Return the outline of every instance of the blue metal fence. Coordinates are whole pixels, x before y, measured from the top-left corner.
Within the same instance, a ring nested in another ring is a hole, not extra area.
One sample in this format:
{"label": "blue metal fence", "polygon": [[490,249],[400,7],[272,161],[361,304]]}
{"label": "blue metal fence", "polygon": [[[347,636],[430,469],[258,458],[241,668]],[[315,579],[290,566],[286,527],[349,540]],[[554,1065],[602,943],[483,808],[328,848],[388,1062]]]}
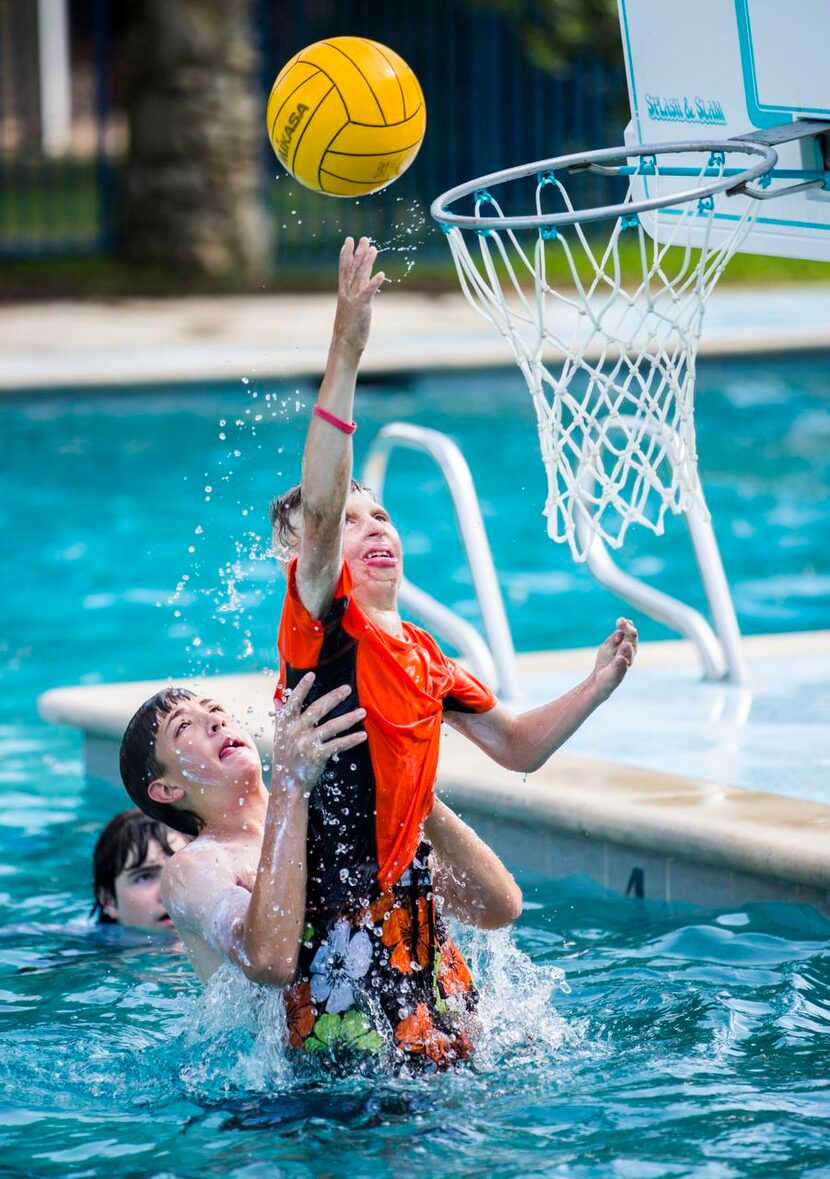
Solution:
{"label": "blue metal fence", "polygon": [[[504,15],[475,8],[468,0],[308,0],[254,0],[262,62],[262,111],[274,76],[287,59],[311,41],[344,33],[367,36],[390,45],[412,65],[424,88],[428,114],[427,136],[417,160],[402,178],[382,194],[359,201],[341,201],[308,192],[282,171],[263,134],[263,198],[272,210],[275,224],[275,266],[284,272],[330,263],[332,249],[345,232],[366,234],[404,250],[417,245],[419,259],[446,252],[428,217],[429,202],[444,189],[489,171],[574,150],[620,142],[625,118],[625,90],[622,71],[591,61],[576,63],[567,76],[551,76],[529,65]],[[112,101],[112,79],[118,68],[118,46],[109,26],[113,13],[108,0],[70,0],[73,90],[84,125],[73,137],[73,152],[59,160],[46,157],[40,145],[37,83],[36,4],[8,0],[0,9],[0,135],[0,258],[111,253],[119,232],[118,178],[123,148],[124,113]],[[606,203],[608,181],[587,174],[576,179],[576,199]]]}
{"label": "blue metal fence", "polygon": [[[313,265],[319,259],[330,263],[332,249],[344,232],[366,234],[401,250],[416,243],[419,260],[446,252],[446,246],[428,220],[428,207],[436,195],[459,183],[499,169],[578,150],[622,142],[627,93],[622,69],[591,61],[576,62],[566,76],[553,76],[529,64],[509,23],[502,14],[444,0],[399,0],[394,4],[379,4],[374,0],[318,0],[317,4],[294,5],[289,15],[280,0],[263,0],[263,100],[278,70],[294,53],[316,40],[346,33],[370,37],[392,47],[409,63],[421,81],[427,105],[427,133],[419,156],[403,177],[381,194],[358,201],[342,201],[308,192],[286,175],[273,154],[268,154],[266,191],[275,212],[276,263],[281,268]],[[609,203],[612,180],[584,173],[569,187],[577,201]]]}
{"label": "blue metal fence", "polygon": [[109,0],[71,0],[69,8],[73,112],[72,136],[69,151],[54,159],[44,152],[38,80],[37,5],[11,1],[0,14],[0,97],[0,258],[58,257],[109,252],[116,240],[118,213],[115,191],[118,160],[112,144],[111,74],[113,62]]}

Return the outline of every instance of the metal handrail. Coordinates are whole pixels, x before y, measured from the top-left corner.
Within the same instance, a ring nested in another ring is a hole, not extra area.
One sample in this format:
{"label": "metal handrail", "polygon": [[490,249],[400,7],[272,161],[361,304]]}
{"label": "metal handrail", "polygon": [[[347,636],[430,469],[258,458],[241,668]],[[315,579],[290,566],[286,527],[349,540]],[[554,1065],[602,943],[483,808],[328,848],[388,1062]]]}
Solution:
{"label": "metal handrail", "polygon": [[[576,511],[575,516],[576,531],[586,554],[586,565],[601,584],[657,621],[679,632],[696,645],[704,670],[704,679],[725,680],[738,685],[748,685],[750,679],[733,602],[714,531],[704,505],[703,493],[698,479],[690,506],[684,516],[714,624],[714,629],[696,609],[626,573],[615,563],[602,539],[591,529],[589,511]],[[665,427],[648,425],[630,415],[619,415],[619,424],[629,421],[660,439],[672,461],[676,459],[674,438]],[[584,460],[579,466],[578,481],[586,490],[594,478]]]}
{"label": "metal handrail", "polygon": [[401,423],[393,423],[382,428],[373,441],[363,466],[362,480],[382,499],[390,453],[398,447],[424,452],[434,459],[447,483],[480,610],[487,641],[465,619],[404,578],[400,588],[400,600],[441,636],[456,647],[477,675],[507,700],[517,700],[520,694],[513,641],[471,473],[459,447],[444,434],[432,429]]}

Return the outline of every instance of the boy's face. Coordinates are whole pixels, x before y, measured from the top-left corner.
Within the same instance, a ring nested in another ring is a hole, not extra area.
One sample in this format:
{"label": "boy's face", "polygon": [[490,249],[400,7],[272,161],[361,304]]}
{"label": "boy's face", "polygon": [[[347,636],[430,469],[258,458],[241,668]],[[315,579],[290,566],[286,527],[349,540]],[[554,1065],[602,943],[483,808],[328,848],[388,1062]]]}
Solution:
{"label": "boy's face", "polygon": [[262,764],[254,739],[248,731],[216,701],[206,698],[182,700],[168,716],[161,716],[156,741],[156,755],[164,770],[164,781],[171,786],[182,788],[189,798],[188,807],[199,813],[199,800],[207,789],[234,788],[234,801],[241,790],[244,794],[260,786],[262,779]]}
{"label": "boy's face", "polygon": [[[113,920],[124,926],[150,931],[172,930],[175,926],[163,907],[160,891],[162,870],[169,857],[157,841],[151,840],[148,845],[147,854],[141,862],[130,860],[114,881],[114,896],[103,905],[104,912]],[[170,831],[168,838],[171,847],[176,851],[188,841],[178,832]]]}
{"label": "boy's face", "polygon": [[370,592],[377,587],[399,587],[402,575],[402,548],[400,538],[386,510],[364,491],[350,493],[346,506],[343,546],[343,558],[349,564],[355,591],[362,590]]}
{"label": "boy's face", "polygon": [[[355,596],[371,599],[374,593],[386,596],[390,590],[396,593],[402,578],[402,547],[399,535],[385,509],[370,495],[362,491],[350,492],[346,506],[343,542],[343,559],[349,563]],[[292,522],[299,535],[302,514],[298,510]]]}

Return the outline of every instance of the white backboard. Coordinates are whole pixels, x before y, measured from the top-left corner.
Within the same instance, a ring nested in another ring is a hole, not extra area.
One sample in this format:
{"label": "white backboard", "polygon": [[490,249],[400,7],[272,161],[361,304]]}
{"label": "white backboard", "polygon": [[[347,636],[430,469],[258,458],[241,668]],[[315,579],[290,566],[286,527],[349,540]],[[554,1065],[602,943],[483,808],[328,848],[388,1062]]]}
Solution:
{"label": "white backboard", "polygon": [[[830,0],[618,0],[632,119],[625,132],[625,143],[656,143],[674,141],[724,139],[806,118],[830,119]],[[756,224],[742,248],[746,252],[830,261],[830,187],[782,197],[759,204]],[[813,138],[775,145],[781,169],[825,169],[820,142]],[[716,217],[725,227],[734,222],[746,197],[720,197],[716,204]],[[677,213],[667,210],[642,220],[649,232],[660,239],[667,235]],[[648,178],[636,179],[644,195],[652,195]],[[774,181],[774,190],[795,181]]]}

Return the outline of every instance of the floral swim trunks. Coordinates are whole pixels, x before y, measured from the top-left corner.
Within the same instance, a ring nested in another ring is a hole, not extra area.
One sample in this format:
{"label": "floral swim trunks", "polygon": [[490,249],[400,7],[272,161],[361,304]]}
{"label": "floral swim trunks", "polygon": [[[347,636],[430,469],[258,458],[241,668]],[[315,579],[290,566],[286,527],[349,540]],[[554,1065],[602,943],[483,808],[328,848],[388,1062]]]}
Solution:
{"label": "floral swim trunks", "polygon": [[422,843],[409,869],[392,889],[364,898],[341,911],[309,910],[296,981],[285,993],[289,1044],[294,1048],[344,1061],[368,1054],[387,1056],[393,1064],[409,1064],[443,1069],[471,1055],[476,1027],[475,1014],[477,993],[464,958],[449,936],[437,911],[428,861],[430,845]]}

